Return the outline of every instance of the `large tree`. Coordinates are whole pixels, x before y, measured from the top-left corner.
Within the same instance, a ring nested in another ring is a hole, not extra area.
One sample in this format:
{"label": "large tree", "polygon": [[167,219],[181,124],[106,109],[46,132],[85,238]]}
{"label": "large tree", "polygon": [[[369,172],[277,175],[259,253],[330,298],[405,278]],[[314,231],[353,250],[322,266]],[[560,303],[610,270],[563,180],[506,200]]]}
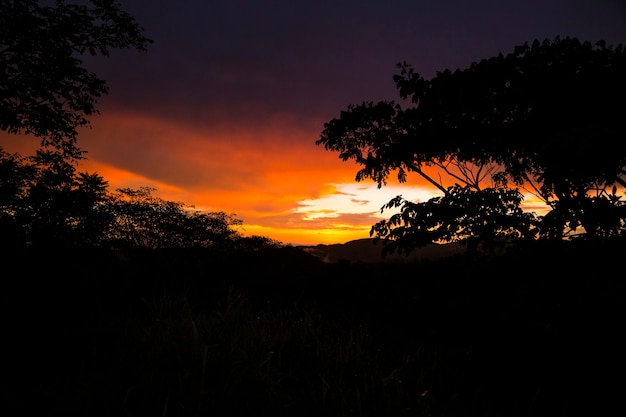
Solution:
{"label": "large tree", "polygon": [[[626,52],[622,45],[613,47],[601,41],[594,43],[559,37],[553,40],[536,41],[515,47],[511,53],[481,60],[462,70],[437,72],[435,77],[427,81],[407,63],[401,63],[394,80],[406,107],[393,101],[369,102],[351,106],[325,125],[317,144],[336,152],[344,161],[353,160],[361,166],[355,180],[372,179],[382,186],[393,172],[402,183],[410,172],[416,174],[441,191],[442,195],[427,202],[416,203],[397,197],[382,208],[400,208],[400,212],[374,226],[371,233],[390,241],[390,249],[409,250],[432,241],[456,241],[492,245],[520,238],[541,238],[562,239],[572,232],[581,233],[588,239],[603,239],[625,235],[626,210],[622,197],[626,175],[626,130],[623,120],[626,115]],[[520,210],[522,191],[533,193],[546,203],[547,214],[538,215]]]}
{"label": "large tree", "polygon": [[81,57],[86,54],[107,56],[112,48],[135,48],[143,51],[151,41],[143,35],[143,28],[113,0],[91,0],[90,5],[69,3],[59,0],[53,3],[34,0],[0,0],[0,130],[15,134],[19,133],[32,134],[41,139],[43,145],[52,145],[60,148],[75,145],[77,128],[90,124],[87,117],[97,112],[95,105],[98,98],[109,92],[105,81],[84,67]]}

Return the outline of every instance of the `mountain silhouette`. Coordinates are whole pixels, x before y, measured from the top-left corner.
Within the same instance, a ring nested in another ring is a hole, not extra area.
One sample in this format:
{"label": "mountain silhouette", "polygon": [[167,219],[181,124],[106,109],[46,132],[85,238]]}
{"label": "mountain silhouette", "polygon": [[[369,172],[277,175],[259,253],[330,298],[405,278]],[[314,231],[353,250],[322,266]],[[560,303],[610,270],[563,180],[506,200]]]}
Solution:
{"label": "mountain silhouette", "polygon": [[389,254],[383,258],[382,253],[383,243],[371,238],[352,240],[343,244],[321,244],[313,246],[299,246],[302,250],[328,263],[334,263],[339,261],[360,262],[370,263],[373,262],[396,262],[409,261],[436,260],[462,252],[464,249],[459,245],[454,243],[444,244],[431,244],[417,249],[409,255],[395,253]]}

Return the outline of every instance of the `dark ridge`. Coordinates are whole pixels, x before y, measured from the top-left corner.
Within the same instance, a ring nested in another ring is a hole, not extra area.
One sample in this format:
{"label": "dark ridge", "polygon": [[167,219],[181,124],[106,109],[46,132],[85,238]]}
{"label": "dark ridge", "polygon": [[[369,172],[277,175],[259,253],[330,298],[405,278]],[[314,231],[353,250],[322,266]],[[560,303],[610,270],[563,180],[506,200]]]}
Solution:
{"label": "dark ridge", "polygon": [[382,256],[383,243],[372,239],[365,238],[351,241],[341,244],[306,246],[299,246],[306,252],[317,257],[327,263],[332,263],[340,261],[373,263],[371,262],[410,262],[428,260],[437,260],[463,252],[463,248],[456,243],[442,244],[431,244],[417,249],[409,255],[394,253]]}

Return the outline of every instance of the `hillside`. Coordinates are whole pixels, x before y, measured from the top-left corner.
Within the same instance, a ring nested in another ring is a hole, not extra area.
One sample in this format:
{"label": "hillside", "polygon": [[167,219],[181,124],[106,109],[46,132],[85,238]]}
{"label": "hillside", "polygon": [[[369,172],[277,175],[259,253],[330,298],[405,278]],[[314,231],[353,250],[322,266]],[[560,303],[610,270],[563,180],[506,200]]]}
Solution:
{"label": "hillside", "polygon": [[[14,251],[7,256],[1,324],[6,341],[2,391],[5,415],[130,416],[272,415],[341,417],[345,416],[416,415],[448,416],[585,415],[611,415],[621,407],[619,377],[622,373],[625,282],[613,267],[626,249],[621,241],[603,245],[572,242],[557,245],[540,242],[496,257],[457,256],[440,258],[455,249],[449,245],[423,248],[415,256],[441,257],[433,262],[324,262],[299,247],[280,247],[242,253],[201,250],[128,251],[124,257],[113,251],[46,248]],[[339,245],[312,246],[329,259],[373,260],[380,246],[366,239]],[[8,266],[19,266],[19,274],[8,273]]]}
{"label": "hillside", "polygon": [[323,244],[312,246],[298,246],[306,252],[317,257],[327,263],[334,263],[339,261],[360,262],[407,261],[436,260],[459,253],[464,249],[457,244],[433,244],[414,250],[416,251],[408,256],[396,253],[382,257],[383,242],[377,242],[373,239],[359,239],[340,244],[335,244],[327,245]]}

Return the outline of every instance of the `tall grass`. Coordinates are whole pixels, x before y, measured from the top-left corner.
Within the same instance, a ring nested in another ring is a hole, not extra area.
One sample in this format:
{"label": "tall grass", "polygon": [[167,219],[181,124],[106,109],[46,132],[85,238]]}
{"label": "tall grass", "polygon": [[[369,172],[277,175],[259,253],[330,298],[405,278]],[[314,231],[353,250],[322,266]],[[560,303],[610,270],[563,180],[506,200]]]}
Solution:
{"label": "tall grass", "polygon": [[434,389],[431,378],[440,372],[437,362],[432,360],[433,349],[425,345],[416,346],[411,353],[390,361],[371,339],[366,323],[354,322],[347,318],[328,318],[315,311],[294,306],[290,309],[273,310],[271,303],[261,309],[255,308],[241,292],[231,287],[228,293],[209,308],[192,307],[185,298],[166,294],[143,301],[141,307],[125,322],[123,367],[127,373],[125,393],[121,401],[126,415],[256,415],[261,412],[283,415],[370,416],[429,415],[429,392]]}
{"label": "tall grass", "polygon": [[[22,274],[5,280],[2,309],[5,349],[0,397],[6,415],[119,416],[235,416],[239,415],[328,416],[498,416],[563,415],[588,406],[598,410],[620,394],[604,375],[619,375],[615,364],[623,353],[623,341],[619,338],[626,284],[607,268],[597,268],[593,274],[578,276],[582,264],[595,266],[600,255],[619,259],[622,248],[597,252],[575,252],[573,256],[542,251],[531,256],[523,252],[487,262],[457,258],[431,263],[370,265],[352,264],[321,265],[307,271],[272,267],[273,259],[258,258],[266,270],[253,263],[238,263],[224,273],[230,261],[181,262],[156,256],[115,263],[105,256],[80,259],[54,254],[20,259]],[[541,274],[531,270],[535,262],[542,262]]]}

